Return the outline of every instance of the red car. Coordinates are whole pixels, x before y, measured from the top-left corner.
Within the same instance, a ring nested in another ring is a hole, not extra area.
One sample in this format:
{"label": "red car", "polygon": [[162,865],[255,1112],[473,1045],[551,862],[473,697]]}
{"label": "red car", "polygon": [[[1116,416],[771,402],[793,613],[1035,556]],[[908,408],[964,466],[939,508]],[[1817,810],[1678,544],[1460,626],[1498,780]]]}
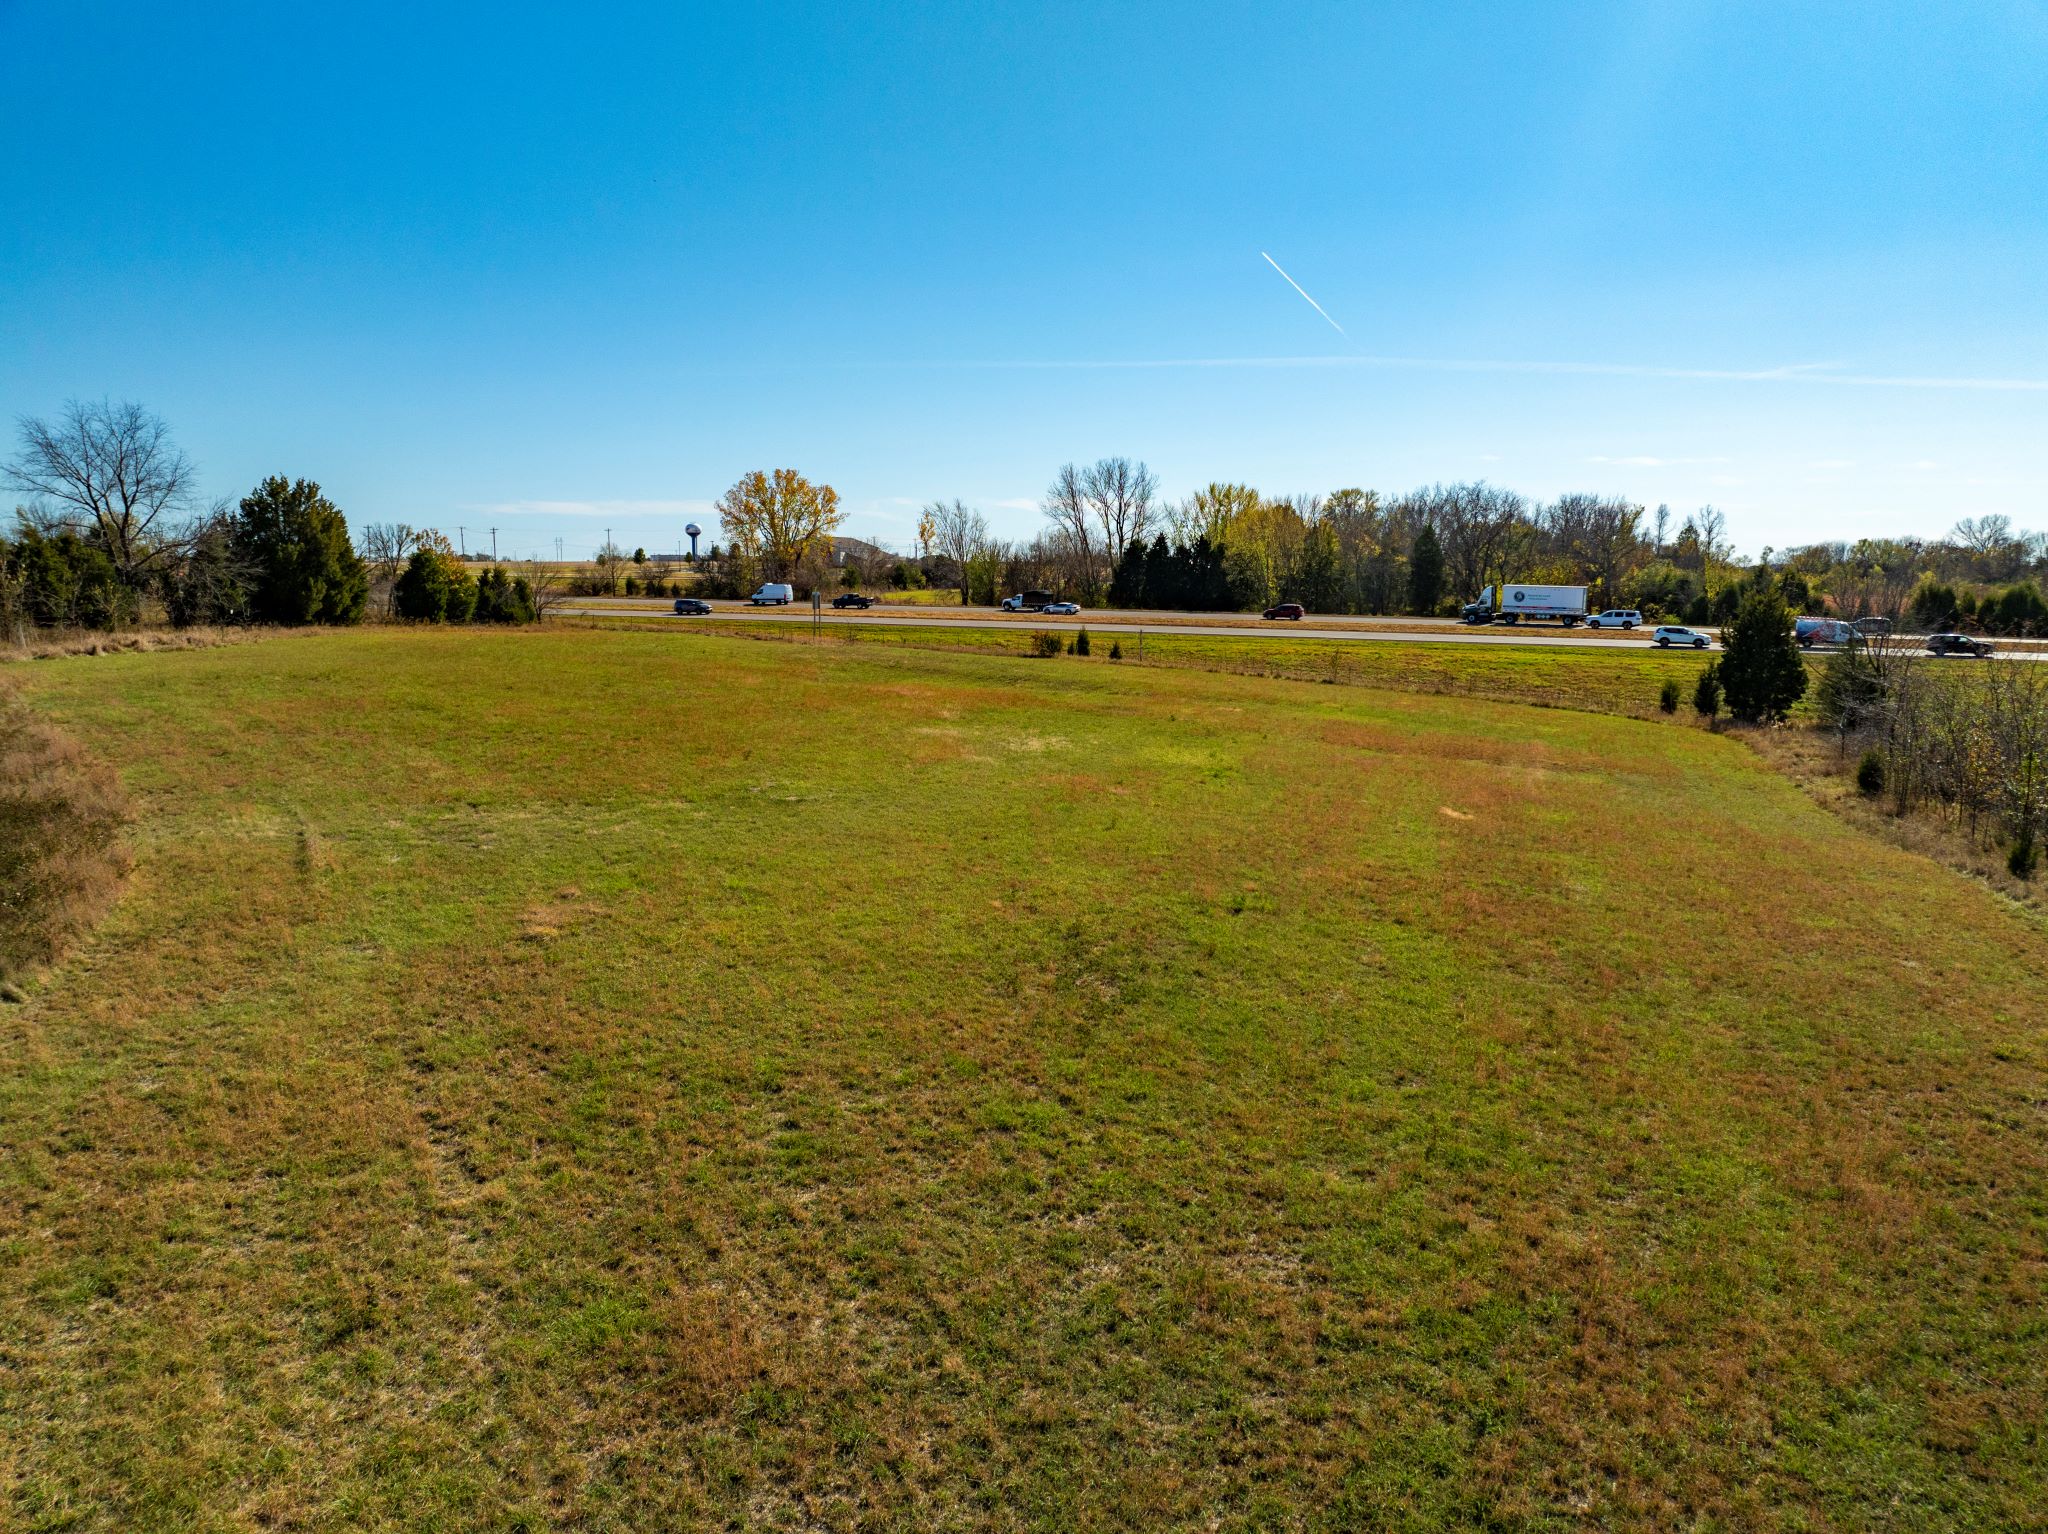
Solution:
{"label": "red car", "polygon": [[1305,608],[1299,603],[1285,602],[1265,610],[1262,617],[1269,620],[1284,619],[1301,620],[1305,615]]}

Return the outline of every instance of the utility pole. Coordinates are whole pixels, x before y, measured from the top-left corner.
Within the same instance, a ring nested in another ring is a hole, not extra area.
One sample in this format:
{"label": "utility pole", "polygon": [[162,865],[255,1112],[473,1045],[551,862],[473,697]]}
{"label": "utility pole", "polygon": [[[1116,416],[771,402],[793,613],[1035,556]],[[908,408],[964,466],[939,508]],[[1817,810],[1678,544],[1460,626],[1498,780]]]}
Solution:
{"label": "utility pole", "polygon": [[465,559],[466,557],[466,528],[458,524],[459,551]]}
{"label": "utility pole", "polygon": [[497,560],[497,535],[498,529],[493,526],[490,530],[492,541],[493,557],[494,564]]}

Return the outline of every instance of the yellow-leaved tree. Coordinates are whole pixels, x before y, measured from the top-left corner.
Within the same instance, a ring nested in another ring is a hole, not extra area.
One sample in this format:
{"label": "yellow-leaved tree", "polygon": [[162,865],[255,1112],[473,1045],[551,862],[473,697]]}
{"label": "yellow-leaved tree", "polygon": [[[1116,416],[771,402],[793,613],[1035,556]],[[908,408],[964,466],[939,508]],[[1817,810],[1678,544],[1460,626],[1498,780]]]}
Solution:
{"label": "yellow-leaved tree", "polygon": [[793,468],[752,472],[743,476],[718,502],[717,510],[732,557],[753,578],[770,581],[790,581],[806,564],[821,564],[829,552],[831,535],[842,520],[837,493],[830,485],[814,485]]}

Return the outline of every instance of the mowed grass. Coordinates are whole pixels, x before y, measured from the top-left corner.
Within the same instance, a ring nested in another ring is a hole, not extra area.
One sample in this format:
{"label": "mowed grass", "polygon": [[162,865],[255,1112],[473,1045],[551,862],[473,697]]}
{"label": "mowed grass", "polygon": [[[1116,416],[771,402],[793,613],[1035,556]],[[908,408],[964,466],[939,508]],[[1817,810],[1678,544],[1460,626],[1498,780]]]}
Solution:
{"label": "mowed grass", "polygon": [[23,1529],[1997,1528],[2039,1525],[2048,1403],[2048,937],[1979,886],[1854,833],[1730,741],[1667,723],[1190,671],[614,631],[368,632],[205,651],[51,661],[16,674],[32,703],[121,769],[137,811],[132,886],[92,942],[0,1022],[0,1522]]}
{"label": "mowed grass", "polygon": [[[1615,641],[1597,649],[1568,645],[1316,640],[1287,637],[1180,635],[1169,629],[1145,632],[1142,644],[1127,632],[1096,629],[1091,634],[1091,664],[1107,663],[1112,643],[1121,645],[1126,663],[1172,667],[1440,694],[1495,698],[1522,703],[1651,717],[1657,713],[1660,688],[1667,677],[1681,684],[1681,712],[1692,718],[1691,697],[1699,674],[1718,652],[1659,651],[1644,641]],[[1026,654],[1034,631],[1045,630],[1070,641],[1084,625],[1069,619],[1001,629],[835,624],[817,630],[803,623],[633,619],[622,625],[644,631],[651,626],[677,639],[713,633],[772,642],[940,650],[986,655]],[[609,628],[621,627],[620,620],[575,620]]]}

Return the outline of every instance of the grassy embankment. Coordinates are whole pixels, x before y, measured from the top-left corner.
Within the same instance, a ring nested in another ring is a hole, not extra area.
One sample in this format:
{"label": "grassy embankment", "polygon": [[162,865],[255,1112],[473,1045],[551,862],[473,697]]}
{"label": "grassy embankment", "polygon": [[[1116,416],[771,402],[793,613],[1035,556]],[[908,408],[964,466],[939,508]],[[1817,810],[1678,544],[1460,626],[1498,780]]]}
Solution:
{"label": "grassy embankment", "polygon": [[[1690,719],[1693,684],[1714,653],[1657,651],[1640,642],[1607,649],[1557,646],[1330,641],[1274,636],[1194,636],[1146,632],[1142,650],[1145,666],[1357,685],[1382,689],[1499,699],[1536,705],[1645,716],[1656,714],[1659,689],[1667,677],[1679,680],[1684,697],[1681,712]],[[746,623],[700,617],[659,624],[663,636],[720,635],[769,642],[945,651],[990,656],[1019,656],[1026,651],[1034,629],[1043,627],[1071,640],[1076,627],[1041,623],[1017,630],[840,624],[813,629],[802,623]],[[1135,664],[1141,648],[1128,634],[1093,632],[1091,663],[1105,662],[1114,641]],[[654,619],[566,618],[561,623],[645,632]]]}
{"label": "grassy embankment", "polygon": [[45,662],[19,678],[35,705],[123,771],[138,813],[130,894],[29,1005],[0,1010],[0,1524],[27,1528],[1020,1527],[2020,1527],[2045,1504],[2048,938],[1976,885],[1855,833],[1724,738],[1620,718],[1185,671],[658,634],[377,632],[218,650]]}

